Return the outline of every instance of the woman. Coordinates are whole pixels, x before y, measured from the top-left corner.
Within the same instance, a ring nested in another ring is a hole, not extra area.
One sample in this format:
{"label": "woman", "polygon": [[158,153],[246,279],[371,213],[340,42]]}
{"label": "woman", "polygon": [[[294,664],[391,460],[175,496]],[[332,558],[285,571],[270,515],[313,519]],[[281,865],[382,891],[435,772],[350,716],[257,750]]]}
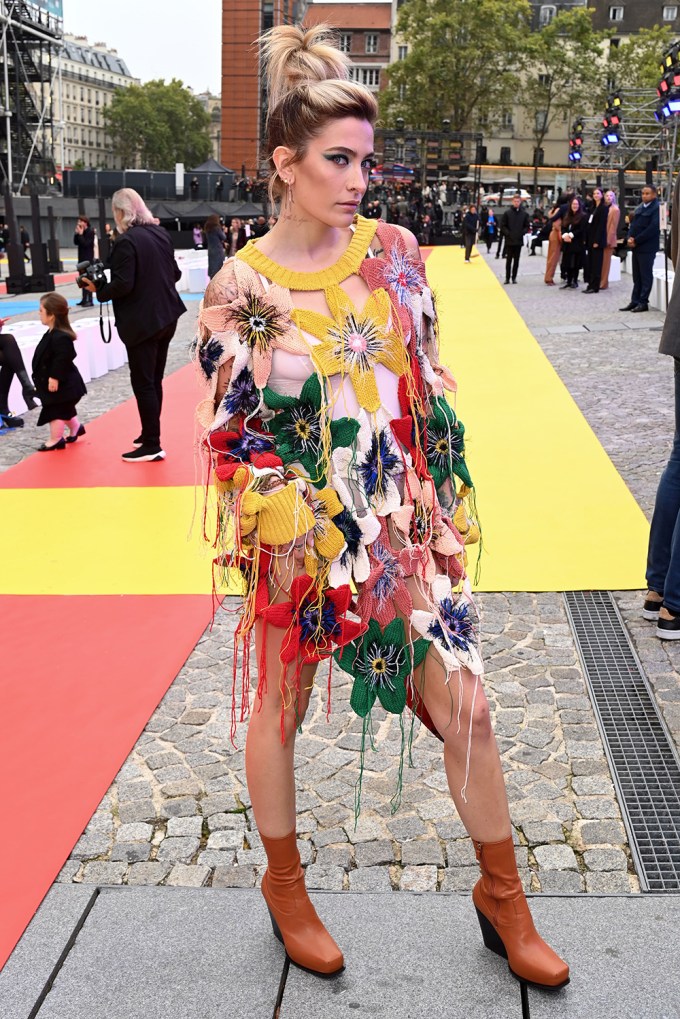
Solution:
{"label": "woman", "polygon": [[471,205],[463,219],[463,230],[465,250],[465,262],[470,263],[472,248],[475,242],[479,225],[479,218],[475,205]]}
{"label": "woman", "polygon": [[245,228],[240,218],[234,217],[230,222],[227,233],[228,256],[232,257],[246,245],[247,241]]}
{"label": "woman", "polygon": [[491,206],[486,209],[482,210],[481,216],[482,218],[482,231],[481,235],[482,239],[486,244],[487,250],[487,254],[489,254],[497,233],[497,226],[494,211]]}
{"label": "woman", "polygon": [[205,235],[207,240],[208,256],[208,274],[211,280],[222,266],[224,262],[227,239],[217,214],[212,214],[206,220],[204,226]]}
{"label": "woman", "polygon": [[479,535],[468,505],[472,483],[464,459],[464,429],[443,394],[456,383],[437,358],[434,306],[415,238],[407,230],[356,215],[371,172],[377,104],[372,92],[348,79],[349,59],[330,44],[326,27],[280,26],[264,35],[264,50],[269,86],[268,138],[271,197],[281,203],[281,218],[272,230],[228,261],[207,289],[200,315],[196,360],[207,394],[197,410],[205,447],[214,467],[218,502],[217,567],[237,567],[244,581],[245,602],[234,645],[242,649],[241,718],[249,712],[248,646],[254,631],[259,674],[245,750],[249,794],[268,864],[261,886],[275,931],[294,964],[327,976],[344,968],[342,953],[319,919],[307,895],[295,838],[294,738],[307,710],[317,663],[333,656],[354,679],[350,705],[364,721],[364,741],[370,737],[372,706],[378,698],[385,709],[401,716],[408,701],[441,737],[449,788],[474,842],[483,873],[473,895],[486,945],[509,957],[513,973],[553,990],[568,980],[568,968],[536,934],[517,873],[502,770],[479,677],[482,670],[469,584],[465,575],[465,545]]}
{"label": "woman", "polygon": [[578,278],[583,262],[586,234],[586,221],[579,197],[574,197],[571,201],[568,212],[561,217],[562,266],[566,279],[559,289],[578,289]]}
{"label": "woman", "polygon": [[50,440],[40,446],[38,451],[43,452],[65,449],[67,443],[72,443],[85,433],[85,429],[78,419],[76,405],[87,391],[83,379],[74,363],[76,356],[74,341],[76,337],[68,319],[68,303],[62,295],[53,292],[42,295],[39,308],[40,320],[47,330],[35,350],[32,363],[32,372],[36,391],[42,405],[37,425],[50,424]]}
{"label": "woman", "polygon": [[604,250],[600,286],[601,290],[608,289],[609,274],[612,255],[618,245],[618,230],[620,215],[616,194],[611,189],[605,193],[604,201],[607,208],[606,243]]}
{"label": "woman", "polygon": [[593,192],[593,206],[588,216],[586,230],[586,236],[588,256],[588,271],[587,286],[583,293],[598,293],[600,289],[604,253],[607,241],[608,208],[604,202],[603,191],[599,188],[595,188]]}

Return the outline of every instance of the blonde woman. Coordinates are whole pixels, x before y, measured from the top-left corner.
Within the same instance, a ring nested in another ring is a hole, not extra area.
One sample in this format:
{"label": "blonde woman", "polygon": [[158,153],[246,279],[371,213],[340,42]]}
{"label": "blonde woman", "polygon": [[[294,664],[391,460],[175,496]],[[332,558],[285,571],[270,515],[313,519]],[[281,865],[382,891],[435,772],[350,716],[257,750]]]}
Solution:
{"label": "blonde woman", "polygon": [[[296,841],[294,754],[296,732],[303,721],[318,663],[330,700],[329,658],[354,677],[350,705],[363,720],[364,743],[370,739],[371,714],[377,700],[405,732],[404,708],[410,704],[442,741],[444,768],[457,809],[473,840],[482,873],[473,895],[486,946],[506,957],[515,976],[554,990],[568,981],[568,967],[536,934],[516,868],[504,780],[482,684],[477,622],[466,572],[466,545],[479,537],[471,506],[472,483],[464,457],[464,431],[444,393],[456,384],[437,356],[435,308],[416,241],[410,231],[358,216],[374,153],[375,96],[348,78],[349,59],[331,44],[327,29],[287,26],[273,29],[262,40],[269,85],[268,136],[272,196],[281,206],[280,218],[271,230],[229,259],[207,289],[201,313],[195,362],[207,392],[197,411],[216,482],[219,503],[216,566],[240,569],[246,595],[235,644],[244,654],[234,662],[235,703],[233,721],[250,713],[246,747],[246,774],[253,810],[268,862],[261,886],[275,932],[294,964],[326,977],[344,968],[343,953],[319,919],[306,892]],[[248,646],[254,634],[258,672],[251,710]]]}

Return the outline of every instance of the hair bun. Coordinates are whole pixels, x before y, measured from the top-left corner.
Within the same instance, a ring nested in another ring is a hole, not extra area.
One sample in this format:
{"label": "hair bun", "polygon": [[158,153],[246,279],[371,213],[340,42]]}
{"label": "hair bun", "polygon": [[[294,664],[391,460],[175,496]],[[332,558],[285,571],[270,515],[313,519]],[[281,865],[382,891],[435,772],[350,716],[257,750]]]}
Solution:
{"label": "hair bun", "polygon": [[328,80],[348,80],[349,58],[336,47],[333,29],[329,25],[321,24],[308,29],[297,25],[283,25],[272,28],[261,37],[263,59],[265,63],[268,83],[268,105],[270,113],[276,107],[286,94],[298,86]]}

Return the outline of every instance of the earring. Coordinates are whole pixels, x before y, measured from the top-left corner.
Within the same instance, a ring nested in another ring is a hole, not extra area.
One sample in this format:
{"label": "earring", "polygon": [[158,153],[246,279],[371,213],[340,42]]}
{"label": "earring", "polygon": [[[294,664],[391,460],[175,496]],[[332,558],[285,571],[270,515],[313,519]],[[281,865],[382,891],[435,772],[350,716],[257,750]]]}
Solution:
{"label": "earring", "polygon": [[290,179],[286,179],[285,181],[287,189],[287,200],[289,204],[294,204],[293,187],[293,183]]}

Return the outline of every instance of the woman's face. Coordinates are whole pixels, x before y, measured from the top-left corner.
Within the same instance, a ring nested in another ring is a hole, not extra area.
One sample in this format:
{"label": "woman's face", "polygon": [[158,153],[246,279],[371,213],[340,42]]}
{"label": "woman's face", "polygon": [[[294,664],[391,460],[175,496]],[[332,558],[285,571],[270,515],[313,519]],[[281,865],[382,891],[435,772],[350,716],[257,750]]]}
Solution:
{"label": "woman's face", "polygon": [[42,301],[39,306],[39,315],[41,323],[49,328],[53,328],[55,321],[55,316],[48,313],[45,308]]}
{"label": "woman's face", "polygon": [[124,232],[126,228],[123,222],[122,213],[120,210],[114,208],[113,211],[114,220],[118,231],[120,233]]}
{"label": "woman's face", "polygon": [[284,181],[292,181],[293,210],[296,217],[316,221],[329,227],[342,228],[350,225],[367,188],[374,148],[373,128],[369,122],[352,116],[330,121],[319,134],[309,141],[306,153],[301,161],[286,168],[285,159],[290,156],[290,150],[281,147],[274,152],[274,159]]}
{"label": "woman's face", "polygon": [[610,191],[606,192],[604,196],[604,200],[606,205],[611,205],[612,203],[612,194]]}
{"label": "woman's face", "polygon": [[572,201],[570,206],[572,213],[578,213],[580,210],[580,201],[575,197]]}
{"label": "woman's face", "polygon": [[600,189],[596,188],[593,193],[593,198],[596,204],[598,204],[602,201],[603,195],[602,191]]}
{"label": "woman's face", "polygon": [[233,218],[231,222],[231,231],[237,231],[241,229],[241,220],[237,218]]}

